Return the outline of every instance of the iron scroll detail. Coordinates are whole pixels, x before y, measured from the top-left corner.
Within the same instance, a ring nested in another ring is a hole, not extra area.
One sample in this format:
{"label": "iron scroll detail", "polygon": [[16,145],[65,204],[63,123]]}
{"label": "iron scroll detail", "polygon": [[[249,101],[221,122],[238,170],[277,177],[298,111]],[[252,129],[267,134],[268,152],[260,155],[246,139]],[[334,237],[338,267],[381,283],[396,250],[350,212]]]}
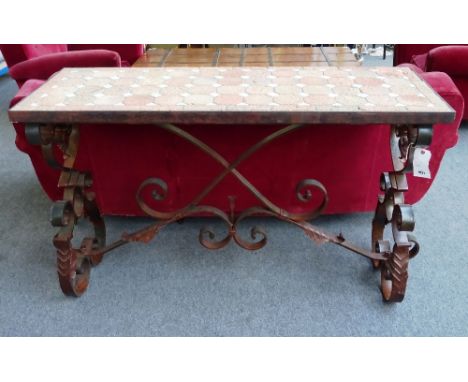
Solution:
{"label": "iron scroll detail", "polygon": [[[258,227],[251,227],[249,239],[241,238],[238,228],[240,223],[249,217],[266,215],[293,222],[300,222],[314,219],[324,211],[328,203],[328,196],[325,186],[316,179],[304,179],[297,183],[295,190],[297,200],[303,203],[310,203],[317,193],[322,197],[319,205],[303,213],[292,213],[287,211],[274,203],[263,194],[235,168],[257,151],[278,138],[299,129],[303,125],[295,124],[284,127],[267,136],[246,150],[233,161],[229,162],[217,152],[206,144],[184,130],[172,124],[164,124],[160,127],[186,140],[207,154],[224,167],[223,171],[219,174],[190,202],[185,206],[175,211],[167,212],[159,211],[151,207],[145,202],[144,191],[151,187],[151,196],[156,202],[165,200],[169,191],[166,182],[160,178],[148,178],[141,183],[136,194],[136,200],[141,210],[146,214],[161,221],[161,225],[158,230],[167,223],[179,220],[183,218],[203,213],[220,218],[227,226],[228,232],[226,236],[221,239],[216,239],[216,235],[211,229],[201,228],[199,235],[199,242],[208,249],[219,249],[225,246],[232,240],[241,247],[248,250],[256,250],[265,246],[267,242],[267,236],[265,231]],[[262,205],[248,209],[235,218],[232,207],[231,216],[214,207],[206,206],[200,204],[203,200],[228,174],[233,174]]]}
{"label": "iron scroll detail", "polygon": [[[204,214],[220,218],[226,224],[228,233],[223,239],[217,241],[215,232],[208,228],[201,228],[199,235],[199,240],[202,245],[209,249],[219,249],[227,245],[232,239],[241,247],[248,250],[256,250],[265,246],[267,242],[267,235],[265,231],[257,226],[250,229],[250,240],[241,238],[238,228],[240,223],[249,217],[256,216],[269,216],[292,222],[310,220],[317,217],[326,207],[328,203],[328,196],[325,188],[319,181],[311,179],[307,179],[300,181],[296,187],[296,196],[298,200],[304,203],[311,202],[313,194],[321,193],[321,202],[318,206],[307,212],[302,214],[291,214],[277,206],[263,196],[261,197],[268,201],[268,205],[261,207],[253,207],[244,211],[236,217],[232,214],[230,216],[220,209],[207,205],[194,206],[192,202],[180,209],[170,212],[162,212],[150,207],[145,201],[143,196],[143,192],[147,187],[152,187],[151,197],[158,201],[163,201],[168,193],[167,183],[163,180],[159,178],[147,178],[140,186],[137,192],[137,202],[140,208],[148,215],[160,220],[161,224],[158,229],[172,222],[196,215]],[[270,204],[276,206],[274,210],[269,208]],[[316,189],[315,193],[310,190],[312,187]],[[275,210],[276,210],[281,211],[278,215]]]}
{"label": "iron scroll detail", "polygon": [[[129,242],[138,241],[149,242],[158,234],[161,229],[170,224],[186,217],[202,214],[218,217],[226,224],[227,234],[219,239],[212,229],[202,228],[199,233],[199,242],[208,249],[221,249],[233,240],[239,246],[248,250],[256,250],[265,246],[267,242],[267,236],[265,231],[258,227],[251,227],[249,231],[249,239],[242,238],[239,232],[240,223],[252,216],[267,216],[276,218],[294,225],[303,230],[308,238],[319,244],[329,242],[343,247],[355,253],[376,261],[386,261],[390,253],[385,251],[377,252],[357,246],[347,241],[342,234],[335,235],[322,231],[308,222],[319,216],[326,208],[328,204],[328,197],[326,189],[317,179],[306,179],[299,181],[295,188],[296,198],[303,203],[309,203],[314,199],[314,195],[318,193],[322,198],[319,205],[304,213],[294,213],[287,211],[275,204],[264,195],[247,179],[237,170],[238,166],[258,150],[277,139],[299,129],[305,125],[293,124],[279,129],[260,140],[238,156],[234,161],[230,162],[209,146],[183,129],[171,124],[160,124],[159,127],[189,142],[221,164],[224,168],[193,200],[181,209],[170,212],[157,211],[149,206],[144,200],[143,191],[146,187],[153,187],[151,194],[155,201],[161,201],[165,199],[169,192],[167,184],[163,179],[155,177],[144,180],[140,185],[136,194],[136,200],[143,212],[156,219],[156,222],[145,228],[130,234],[123,234],[121,240],[117,242],[110,249],[104,248],[104,252]],[[234,175],[261,204],[243,211],[236,217],[231,209],[231,216],[215,207],[201,204],[202,200],[229,174]]]}

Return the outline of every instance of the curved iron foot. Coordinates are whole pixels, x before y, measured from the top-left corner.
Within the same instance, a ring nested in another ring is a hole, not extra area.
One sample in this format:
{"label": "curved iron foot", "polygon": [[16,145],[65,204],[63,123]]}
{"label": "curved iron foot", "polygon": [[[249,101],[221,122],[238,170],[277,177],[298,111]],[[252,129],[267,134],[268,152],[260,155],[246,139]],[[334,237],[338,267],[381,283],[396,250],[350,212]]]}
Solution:
{"label": "curved iron foot", "polygon": [[89,259],[81,254],[80,250],[73,249],[69,242],[60,242],[54,239],[54,244],[57,249],[57,269],[59,282],[61,289],[66,296],[80,297],[86,290],[88,286],[90,277],[91,263]]}
{"label": "curved iron foot", "polygon": [[401,302],[404,298],[408,277],[409,251],[409,247],[399,246],[395,246],[389,261],[383,262],[381,268],[381,290],[384,301],[391,302]]}
{"label": "curved iron foot", "polygon": [[[103,257],[99,250],[105,246],[105,225],[94,200],[94,195],[90,193],[81,198],[81,191],[79,188],[67,189],[65,195],[72,198],[71,200],[55,202],[51,210],[51,221],[52,225],[62,227],[54,238],[53,243],[57,250],[57,267],[59,282],[63,293],[69,296],[79,297],[85,292],[88,286],[89,282],[91,267],[100,263]],[[74,228],[78,219],[83,217],[86,218],[93,224],[94,230],[94,236],[85,238],[79,248],[73,248],[72,241]]]}

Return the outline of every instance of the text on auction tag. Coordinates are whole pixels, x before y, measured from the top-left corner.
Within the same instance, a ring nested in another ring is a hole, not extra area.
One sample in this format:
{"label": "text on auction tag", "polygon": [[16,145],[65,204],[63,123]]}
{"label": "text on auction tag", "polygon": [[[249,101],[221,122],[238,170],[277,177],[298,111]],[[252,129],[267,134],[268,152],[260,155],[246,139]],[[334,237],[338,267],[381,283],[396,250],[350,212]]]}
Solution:
{"label": "text on auction tag", "polygon": [[430,151],[426,149],[415,148],[414,152],[413,163],[413,175],[416,177],[428,178],[429,180],[431,177],[429,167],[429,163],[432,155]]}

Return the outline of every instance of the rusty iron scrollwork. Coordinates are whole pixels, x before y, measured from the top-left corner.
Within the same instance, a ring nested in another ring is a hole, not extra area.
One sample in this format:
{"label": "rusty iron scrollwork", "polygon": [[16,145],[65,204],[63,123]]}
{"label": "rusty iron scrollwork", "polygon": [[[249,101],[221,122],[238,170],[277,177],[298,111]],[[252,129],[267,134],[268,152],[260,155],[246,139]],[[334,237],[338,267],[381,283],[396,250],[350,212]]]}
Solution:
{"label": "rusty iron scrollwork", "polygon": [[[232,240],[241,247],[248,250],[257,250],[265,246],[267,242],[267,236],[265,231],[257,226],[249,229],[249,238],[242,238],[238,229],[241,222],[252,216],[270,216],[294,224],[303,230],[309,238],[320,244],[326,242],[335,243],[363,256],[376,260],[386,260],[387,254],[370,251],[353,245],[344,239],[342,235],[334,235],[326,233],[313,226],[308,222],[322,214],[328,203],[328,196],[324,185],[314,179],[306,179],[299,181],[295,189],[297,200],[303,203],[311,202],[315,193],[321,197],[321,201],[319,205],[303,213],[291,213],[273,203],[237,170],[238,166],[258,150],[277,139],[304,126],[296,123],[279,129],[262,139],[239,155],[234,161],[229,162],[217,152],[206,144],[184,130],[172,124],[161,124],[161,128],[186,140],[207,154],[224,167],[223,171],[217,176],[189,203],[184,207],[178,210],[170,212],[162,212],[150,207],[144,200],[143,193],[147,187],[151,187],[151,195],[155,201],[163,201],[166,197],[169,190],[166,182],[159,178],[149,178],[142,182],[136,194],[137,203],[146,214],[157,219],[156,223],[147,228],[132,234],[125,234],[122,241],[141,241],[148,242],[166,225],[189,216],[204,214],[218,217],[226,224],[227,234],[221,238],[217,238],[213,230],[206,228],[202,228],[199,234],[199,242],[208,249],[219,249],[227,245]],[[201,205],[202,200],[229,174],[233,175],[260,201],[260,206],[250,208],[235,217],[213,207]]]}
{"label": "rusty iron scrollwork", "polygon": [[[61,170],[58,187],[63,189],[63,200],[57,201],[51,206],[50,219],[52,225],[60,228],[59,232],[54,236],[53,243],[57,251],[57,268],[60,286],[65,295],[80,296],[87,288],[89,281],[91,266],[96,265],[102,260],[103,254],[98,251],[105,247],[106,234],[105,225],[95,201],[95,195],[88,190],[92,183],[91,177],[87,174],[73,169],[74,164],[78,150],[79,136],[79,129],[74,126],[29,125],[25,130],[27,141],[32,144],[40,145],[44,156],[48,164],[52,167]],[[74,227],[80,218],[87,218],[94,227],[94,236],[83,239],[80,248],[74,248],[72,244]],[[63,156],[63,162],[57,161],[54,146],[59,148]]]}
{"label": "rusty iron scrollwork", "polygon": [[[426,147],[430,145],[432,137],[432,126],[408,126],[392,126],[390,144],[394,171],[381,174],[380,187],[383,193],[379,197],[372,225],[372,247],[376,252],[389,254],[388,261],[373,260],[373,266],[381,270],[381,289],[384,301],[398,302],[403,300],[405,293],[408,276],[408,266],[410,258],[416,256],[419,251],[419,244],[412,232],[415,226],[415,220],[412,207],[405,203],[404,193],[408,190],[406,173],[412,171],[414,151],[416,147]],[[387,225],[391,227],[394,245],[388,240],[384,240],[384,232]]]}

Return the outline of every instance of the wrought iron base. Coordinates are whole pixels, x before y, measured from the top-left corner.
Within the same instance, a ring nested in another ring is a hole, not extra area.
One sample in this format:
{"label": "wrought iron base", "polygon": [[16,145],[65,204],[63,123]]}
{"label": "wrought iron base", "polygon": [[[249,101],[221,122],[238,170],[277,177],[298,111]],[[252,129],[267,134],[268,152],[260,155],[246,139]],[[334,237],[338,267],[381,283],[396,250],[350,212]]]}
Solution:
{"label": "wrought iron base", "polygon": [[[159,178],[150,178],[144,181],[136,192],[136,199],[141,209],[148,215],[155,218],[155,222],[144,228],[132,233],[124,233],[120,239],[106,246],[105,241],[105,225],[95,201],[95,195],[88,190],[92,183],[90,175],[72,169],[78,151],[79,131],[76,126],[26,126],[26,135],[29,143],[41,145],[44,156],[50,165],[62,170],[58,186],[64,191],[63,200],[54,203],[51,210],[51,223],[61,228],[52,241],[57,250],[57,268],[61,289],[66,295],[79,296],[88,288],[91,266],[99,264],[105,254],[118,247],[131,242],[149,242],[167,225],[190,216],[204,214],[220,218],[227,226],[227,235],[219,239],[211,230],[204,228],[199,231],[200,244],[209,249],[220,249],[232,241],[246,250],[258,250],[267,244],[267,233],[257,227],[250,228],[250,238],[242,238],[238,230],[239,224],[250,216],[270,216],[292,224],[303,230],[307,236],[318,244],[333,243],[370,259],[374,267],[381,270],[381,289],[384,300],[394,302],[403,300],[407,283],[409,259],[417,254],[419,245],[412,233],[415,223],[411,206],[404,203],[404,192],[408,189],[405,173],[411,171],[414,148],[418,146],[424,147],[430,144],[432,131],[430,127],[398,126],[393,127],[391,137],[391,148],[394,172],[381,174],[381,188],[384,193],[379,199],[372,225],[372,246],[370,250],[359,247],[347,241],[342,234],[336,235],[326,233],[308,222],[319,216],[328,204],[328,196],[325,188],[318,180],[306,179],[297,183],[296,194],[299,201],[308,204],[316,193],[322,197],[319,206],[301,214],[291,213],[274,204],[240,173],[236,168],[255,152],[273,141],[302,127],[302,125],[291,125],[277,130],[243,152],[236,160],[229,162],[213,149],[184,130],[171,124],[164,124],[159,127],[186,140],[207,154],[224,167],[223,171],[198,195],[185,207],[173,212],[161,212],[150,207],[144,200],[143,190],[151,187],[153,200],[160,201],[166,197],[168,190],[167,183]],[[235,217],[234,210],[234,199],[231,197],[231,210],[229,214],[215,207],[201,204],[204,198],[229,174],[233,175],[259,200],[259,206],[250,208]],[[71,243],[75,225],[80,218],[87,218],[94,227],[94,236],[85,238],[79,248],[74,248]],[[64,154],[63,164],[59,164],[54,158],[53,146],[58,146]],[[384,239],[384,228],[391,224],[394,244]]]}

